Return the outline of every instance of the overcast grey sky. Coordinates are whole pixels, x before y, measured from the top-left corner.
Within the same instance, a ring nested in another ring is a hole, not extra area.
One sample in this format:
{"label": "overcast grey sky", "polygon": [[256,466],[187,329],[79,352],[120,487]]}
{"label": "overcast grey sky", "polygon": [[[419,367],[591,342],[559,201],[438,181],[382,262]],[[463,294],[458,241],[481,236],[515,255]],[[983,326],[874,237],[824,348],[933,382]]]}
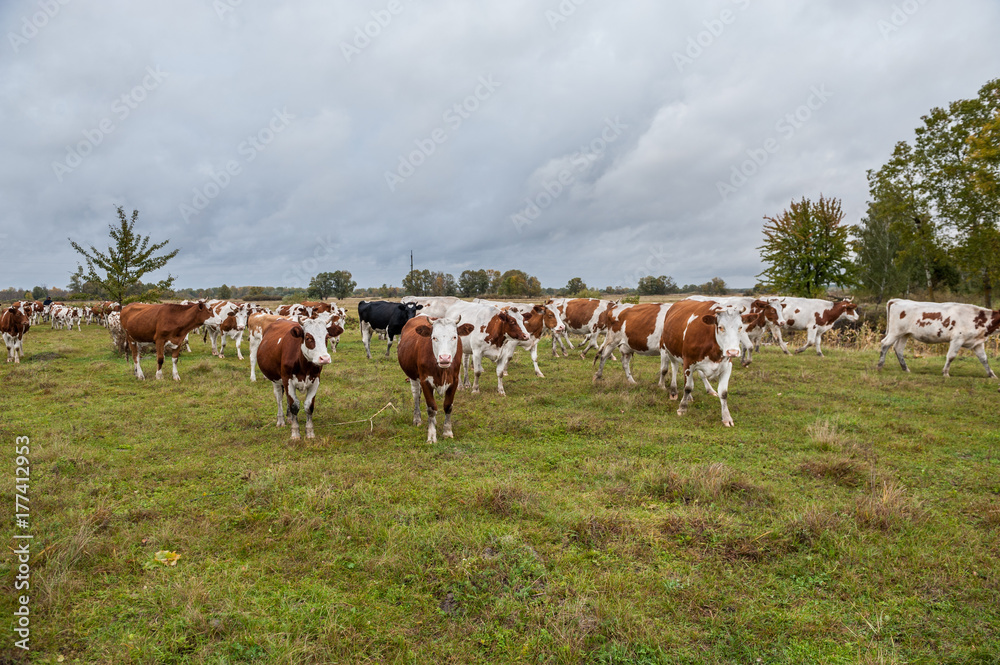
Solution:
{"label": "overcast grey sky", "polygon": [[174,0],[168,3],[65,0],[8,0],[0,4],[0,116],[2,120],[0,176],[0,287],[65,286],[79,259],[66,238],[105,249],[117,205],[139,210],[141,231],[182,251],[167,265],[181,287],[232,285],[305,285],[315,272],[346,268],[360,285],[401,284],[413,249],[416,267],[453,273],[479,268],[520,269],[557,288],[576,275],[592,286],[634,285],[642,274],[672,275],[678,283],[700,283],[719,275],[731,286],[751,286],[760,270],[761,221],[801,197],[839,197],[850,224],[866,210],[866,169],[878,168],[932,107],[970,96],[999,72],[1000,3],[993,0],[848,0],[796,3],[759,0],[700,2],[573,0],[466,2],[451,0],[255,3],[244,0]]}

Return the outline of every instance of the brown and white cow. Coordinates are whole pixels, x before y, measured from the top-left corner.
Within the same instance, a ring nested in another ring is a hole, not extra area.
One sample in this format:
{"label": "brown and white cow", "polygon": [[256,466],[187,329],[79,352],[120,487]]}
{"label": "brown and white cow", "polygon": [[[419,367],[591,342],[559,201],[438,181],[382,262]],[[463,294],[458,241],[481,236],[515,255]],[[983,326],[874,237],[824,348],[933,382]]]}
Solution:
{"label": "brown and white cow", "polygon": [[143,343],[155,345],[157,360],[156,379],[162,379],[162,367],[166,349],[172,352],[172,372],[174,380],[180,380],[177,368],[179,355],[188,333],[202,325],[212,314],[211,310],[202,302],[187,305],[177,304],[154,304],[134,303],[124,306],[120,316],[121,327],[125,332],[134,363],[134,373],[140,379],[145,379],[140,364],[140,350]]}
{"label": "brown and white cow", "polygon": [[905,346],[909,337],[927,344],[949,343],[943,376],[949,376],[949,367],[961,348],[971,349],[985,368],[989,378],[996,378],[995,374],[989,365],[985,347],[987,337],[1000,329],[1000,310],[993,310],[963,303],[940,303],[893,299],[887,303],[887,332],[882,341],[878,368],[882,370],[888,350],[892,347],[903,370],[909,372],[903,356]]}
{"label": "brown and white cow", "polygon": [[287,317],[302,316],[308,317],[311,313],[311,309],[302,304],[294,303],[280,305],[275,311],[276,314]]}
{"label": "brown and white cow", "polygon": [[448,308],[447,317],[470,324],[474,327],[468,334],[462,335],[465,371],[463,385],[469,386],[468,367],[470,360],[474,371],[474,379],[471,385],[473,395],[479,392],[479,379],[483,371],[482,358],[487,357],[495,362],[498,382],[498,394],[505,395],[503,377],[507,366],[519,341],[527,341],[529,336],[524,326],[523,317],[520,312],[505,308],[498,308],[485,304],[460,301]]}
{"label": "brown and white cow", "polygon": [[[326,338],[327,332],[325,320],[315,320],[302,317],[297,320],[278,319],[267,326],[256,352],[256,360],[264,376],[271,380],[278,408],[277,427],[285,426],[285,414],[282,408],[282,396],[287,395],[287,413],[291,418],[291,439],[299,439],[298,413],[303,407],[306,412],[306,438],[314,438],[313,416],[316,394],[319,390],[321,369],[332,361],[326,349]],[[306,394],[301,401],[298,396],[298,391]]]}
{"label": "brown and white cow", "polygon": [[573,345],[569,338],[569,334],[583,334],[585,338],[580,352],[581,358],[585,357],[587,351],[591,348],[600,350],[596,340],[603,328],[600,324],[600,315],[616,302],[612,301],[590,298],[554,298],[547,301],[546,305],[554,305],[558,310],[565,326],[565,330],[562,335],[553,335],[552,352],[554,356],[558,355],[556,349],[557,341],[564,356],[568,356],[566,346],[572,349]]}
{"label": "brown and white cow", "polygon": [[538,364],[538,345],[543,334],[547,331],[551,331],[553,335],[561,334],[565,330],[565,326],[558,311],[554,305],[529,304],[488,300],[479,298],[475,298],[472,302],[491,305],[500,308],[507,308],[521,313],[525,329],[528,334],[527,340],[517,342],[517,346],[528,349],[536,376],[545,378]]}
{"label": "brown and white cow", "polygon": [[413,424],[419,426],[421,421],[419,404],[421,391],[427,406],[428,424],[427,443],[437,443],[436,416],[438,409],[434,394],[443,395],[445,418],[442,437],[453,438],[451,417],[454,398],[460,379],[459,375],[463,356],[462,336],[473,332],[473,325],[468,323],[459,325],[458,319],[442,318],[430,319],[424,316],[417,316],[407,321],[402,330],[397,348],[397,356],[399,364],[410,383],[414,401]]}
{"label": "brown and white cow", "polygon": [[23,355],[23,337],[30,327],[29,318],[18,308],[11,306],[0,312],[0,329],[7,351],[7,362],[20,363],[20,359]]}
{"label": "brown and white cow", "polygon": [[682,364],[685,378],[684,394],[677,412],[679,416],[685,414],[692,399],[694,372],[699,370],[705,379],[718,379],[718,395],[721,405],[723,425],[730,426],[734,424],[728,408],[728,386],[732,368],[732,359],[740,356],[740,347],[743,323],[740,313],[737,308],[730,306],[722,307],[715,303],[685,300],[671,305],[665,316],[661,344],[670,356],[671,366],[670,398],[677,399],[676,374],[676,364]]}
{"label": "brown and white cow", "polygon": [[[227,333],[231,333],[234,338],[238,335],[241,341],[242,333],[246,325],[247,310],[243,305],[229,301],[221,300],[210,300],[205,303],[212,312],[212,316],[203,325],[204,332],[203,341],[211,340],[212,356],[224,357],[224,349]],[[237,340],[237,356],[242,360],[242,355]]]}
{"label": "brown and white cow", "polygon": [[794,351],[799,354],[814,345],[818,355],[823,356],[821,349],[821,339],[823,334],[831,329],[836,321],[840,319],[854,321],[858,319],[857,305],[847,300],[832,302],[821,299],[783,297],[781,301],[784,311],[784,322],[786,329],[796,331],[803,330],[807,332],[807,340],[804,346]]}
{"label": "brown and white cow", "polygon": [[670,357],[660,344],[665,316],[671,305],[666,303],[662,304],[648,303],[646,304],[615,304],[602,313],[601,320],[607,331],[605,340],[594,360],[599,366],[593,378],[594,383],[602,378],[604,366],[616,348],[622,353],[621,362],[627,381],[631,384],[637,384],[631,373],[631,360],[633,355],[660,356],[659,386],[666,389],[665,376],[670,367]]}

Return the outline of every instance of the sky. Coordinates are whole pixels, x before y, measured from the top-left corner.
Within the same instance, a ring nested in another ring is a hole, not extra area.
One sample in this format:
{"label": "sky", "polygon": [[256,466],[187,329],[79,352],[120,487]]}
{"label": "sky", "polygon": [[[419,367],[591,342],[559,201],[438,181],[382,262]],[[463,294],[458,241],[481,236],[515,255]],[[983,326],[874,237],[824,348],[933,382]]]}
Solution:
{"label": "sky", "polygon": [[866,211],[868,169],[879,169],[899,141],[911,141],[921,116],[956,99],[971,98],[999,71],[1000,4],[992,0],[837,0],[795,3],[759,0],[696,2],[576,0],[391,0],[254,3],[243,0],[176,0],[154,3],[115,0],[6,0],[0,4],[0,258],[0,287],[66,286],[80,259],[68,240],[106,250],[117,207],[140,210],[136,230],[181,252],[145,282],[176,275],[176,287],[305,286],[318,271],[350,270],[359,286],[400,285],[413,252],[415,268],[459,274],[465,269],[520,269],[552,288],[580,276],[590,287],[634,286],[643,275],[671,275],[678,284],[703,283],[719,275],[732,287],[750,287],[759,280],[763,221],[803,197],[841,199],[847,225],[857,223]]}

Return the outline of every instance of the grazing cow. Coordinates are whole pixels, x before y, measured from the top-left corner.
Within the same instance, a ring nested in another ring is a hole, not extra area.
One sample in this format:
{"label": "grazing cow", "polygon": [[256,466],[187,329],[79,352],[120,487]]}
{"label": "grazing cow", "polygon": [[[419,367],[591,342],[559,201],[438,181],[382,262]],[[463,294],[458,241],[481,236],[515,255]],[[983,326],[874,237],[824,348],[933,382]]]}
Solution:
{"label": "grazing cow", "polygon": [[145,379],[140,364],[140,347],[142,343],[155,344],[157,363],[156,379],[162,379],[162,368],[165,350],[172,350],[172,373],[174,381],[180,380],[177,368],[179,354],[188,334],[212,316],[212,312],[206,304],[200,302],[187,305],[177,304],[155,304],[133,303],[123,307],[120,317],[120,323],[126,335],[134,363],[134,373],[140,379]]}
{"label": "grazing cow", "polygon": [[51,329],[63,329],[71,330],[75,322],[79,331],[80,329],[80,321],[81,317],[78,309],[74,307],[69,307],[58,304],[53,304],[49,312],[51,321]]}
{"label": "grazing cow", "polygon": [[557,308],[564,323],[565,329],[562,335],[553,335],[552,350],[553,356],[557,356],[556,344],[559,344],[564,356],[568,356],[566,346],[572,349],[573,345],[569,338],[570,333],[586,336],[580,354],[583,359],[590,348],[600,350],[596,340],[603,328],[599,322],[601,313],[606,311],[615,301],[602,300],[593,298],[556,298],[547,300],[545,305],[552,305]]}
{"label": "grazing cow", "polygon": [[419,426],[421,422],[420,411],[420,394],[422,390],[427,407],[428,423],[427,443],[437,443],[436,423],[437,405],[434,396],[435,392],[444,397],[445,420],[442,435],[446,438],[453,438],[451,417],[454,398],[459,382],[460,364],[463,357],[463,348],[461,337],[472,333],[473,325],[466,323],[460,325],[457,319],[439,318],[432,320],[424,316],[418,316],[409,320],[402,329],[397,351],[399,364],[410,383],[414,401],[413,424]]}
{"label": "grazing cow", "polygon": [[821,338],[824,333],[831,329],[836,321],[840,319],[854,321],[858,319],[857,305],[847,300],[832,302],[820,299],[785,297],[782,301],[784,312],[785,327],[790,330],[807,330],[807,341],[803,347],[796,349],[795,353],[800,353],[814,345],[818,356],[823,356],[821,349]]}
{"label": "grazing cow", "polygon": [[665,315],[661,343],[670,356],[671,368],[670,398],[677,399],[676,366],[682,362],[685,379],[684,395],[677,411],[678,415],[685,414],[692,399],[694,372],[699,370],[706,379],[717,379],[723,424],[730,427],[734,424],[728,408],[728,384],[732,369],[731,359],[740,356],[740,345],[743,322],[737,308],[730,306],[722,307],[715,303],[685,300],[672,304]]}
{"label": "grazing cow", "polygon": [[878,369],[883,368],[888,349],[892,346],[903,371],[910,372],[902,355],[908,338],[930,344],[949,343],[943,376],[949,376],[949,367],[961,348],[971,349],[985,368],[990,379],[996,377],[988,362],[985,346],[986,338],[1000,328],[1000,310],[993,310],[969,304],[922,302],[894,298],[887,303],[887,332],[882,341]]}
{"label": "grazing cow", "polygon": [[[299,439],[298,413],[303,406],[306,412],[306,438],[314,438],[313,417],[315,398],[320,382],[322,367],[332,361],[326,349],[326,320],[300,318],[296,320],[279,319],[267,326],[256,352],[256,360],[264,376],[271,381],[278,407],[277,426],[285,426],[285,414],[282,408],[282,397],[287,394],[287,413],[291,418],[291,439]],[[300,391],[306,394],[300,402],[298,395]]]}
{"label": "grazing cow", "polygon": [[385,331],[388,341],[386,357],[389,357],[389,352],[395,337],[399,335],[407,321],[417,315],[417,311],[422,309],[422,305],[413,303],[399,303],[384,301],[361,301],[358,306],[358,311],[363,344],[366,352],[367,358],[371,359],[370,345],[372,332]]}
{"label": "grazing cow", "polygon": [[23,355],[23,337],[30,327],[29,319],[16,307],[10,306],[0,314],[0,329],[7,351],[7,362],[20,363],[20,359]]}
{"label": "grazing cow", "polygon": [[298,316],[310,316],[311,312],[310,308],[302,304],[283,304],[276,309],[275,313],[281,316],[291,317]]}
{"label": "grazing cow", "polygon": [[469,386],[468,365],[471,360],[475,377],[471,387],[474,394],[479,393],[479,379],[483,371],[482,360],[484,356],[495,362],[498,382],[498,394],[505,395],[502,379],[508,363],[519,341],[526,341],[530,338],[524,326],[523,317],[519,312],[506,308],[497,308],[489,305],[460,301],[448,309],[447,317],[473,324],[473,330],[463,337],[463,347],[465,370],[463,385]]}
{"label": "grazing cow", "polygon": [[546,330],[550,330],[554,334],[560,334],[565,330],[565,326],[558,311],[555,306],[494,301],[474,297],[473,303],[487,304],[499,308],[507,307],[522,314],[524,326],[528,336],[527,341],[518,341],[516,345],[529,351],[536,377],[545,378],[538,364],[538,345],[542,336]]}

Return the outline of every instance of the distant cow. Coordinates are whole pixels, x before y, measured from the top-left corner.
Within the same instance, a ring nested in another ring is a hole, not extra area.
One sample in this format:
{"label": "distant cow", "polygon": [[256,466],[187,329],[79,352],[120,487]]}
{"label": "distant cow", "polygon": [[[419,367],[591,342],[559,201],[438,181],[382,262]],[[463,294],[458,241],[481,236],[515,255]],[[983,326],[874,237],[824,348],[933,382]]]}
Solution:
{"label": "distant cow", "polygon": [[437,443],[436,423],[437,405],[434,396],[435,392],[444,396],[445,421],[442,436],[446,438],[453,438],[451,418],[453,402],[458,385],[463,352],[461,337],[472,332],[473,326],[467,323],[459,325],[456,319],[440,318],[431,320],[421,315],[408,321],[402,330],[397,350],[398,361],[405,375],[410,381],[414,400],[413,425],[420,425],[420,395],[422,390],[427,407],[428,423],[427,443]]}
{"label": "distant cow", "polygon": [[804,346],[794,351],[799,354],[814,345],[818,355],[823,356],[820,345],[822,335],[831,329],[836,321],[842,318],[853,322],[858,319],[857,305],[847,300],[836,302],[832,302],[821,299],[785,297],[781,299],[784,310],[784,324],[788,330],[803,330],[807,332],[807,340]]}
{"label": "distant cow", "polygon": [[671,374],[670,399],[677,399],[676,374],[676,364],[682,364],[685,378],[684,394],[677,412],[679,416],[685,414],[692,399],[694,372],[699,371],[708,379],[717,379],[723,424],[731,427],[734,423],[728,408],[728,384],[732,369],[732,359],[740,356],[740,346],[743,324],[739,310],[731,306],[722,307],[715,303],[685,300],[671,305],[665,316],[661,343],[671,357]]}
{"label": "distant cow", "polygon": [[400,334],[406,322],[416,316],[418,310],[422,309],[422,305],[413,303],[399,303],[384,301],[361,301],[358,306],[358,310],[363,343],[368,359],[371,359],[370,345],[372,333],[382,330],[386,332],[388,340],[386,355],[388,357],[394,338]]}
{"label": "distant cow", "polygon": [[162,379],[162,366],[166,349],[172,351],[172,372],[174,380],[180,380],[177,368],[179,354],[189,332],[202,325],[212,314],[211,310],[202,302],[187,305],[175,304],[153,304],[135,303],[125,306],[122,310],[120,320],[122,328],[125,332],[134,363],[134,373],[140,379],[145,379],[140,364],[140,344],[151,343],[155,345],[157,360],[156,379]]}
{"label": "distant cow", "polygon": [[621,361],[627,380],[631,385],[636,383],[631,372],[631,359],[634,354],[656,356],[660,357],[659,387],[666,388],[665,375],[670,367],[670,356],[661,345],[665,315],[672,305],[647,303],[615,305],[602,314],[602,323],[607,327],[607,335],[603,344],[595,358],[595,364],[599,362],[599,366],[593,378],[594,383],[602,378],[604,366],[616,347],[622,355]]}
{"label": "distant cow", "polygon": [[482,360],[484,356],[495,361],[499,395],[505,395],[502,377],[518,343],[525,342],[530,338],[524,326],[523,316],[512,308],[497,308],[490,305],[460,301],[448,309],[448,317],[472,324],[473,330],[462,336],[465,368],[464,384],[468,385],[468,366],[471,362],[474,372],[474,379],[471,385],[473,393],[479,393],[479,379],[483,371]]}
{"label": "distant cow", "polygon": [[888,349],[892,347],[903,370],[910,372],[902,355],[907,341],[911,337],[920,342],[931,344],[949,343],[943,375],[948,377],[950,365],[961,348],[971,349],[985,368],[989,378],[996,378],[995,374],[989,365],[985,347],[986,338],[1000,328],[1000,310],[993,310],[968,304],[921,302],[893,298],[887,304],[887,332],[882,341],[878,369],[883,368]]}
{"label": "distant cow", "polygon": [[7,351],[7,362],[20,363],[20,359],[23,354],[23,337],[30,327],[29,319],[17,308],[10,306],[0,314],[0,329]]}
{"label": "distant cow", "polygon": [[506,307],[522,314],[525,329],[528,334],[527,340],[517,342],[517,346],[524,348],[529,351],[536,377],[545,378],[538,364],[538,344],[545,331],[550,330],[553,335],[560,334],[565,330],[565,326],[557,309],[554,305],[544,305],[494,301],[479,298],[475,298],[472,302],[491,305],[500,308]]}
{"label": "distant cow", "polygon": [[421,305],[421,315],[431,318],[440,317],[444,317],[450,307],[459,302],[464,302],[460,298],[453,296],[406,296],[400,299],[403,304],[407,304],[411,303]]}
{"label": "distant cow", "polygon": [[569,333],[585,335],[581,353],[582,358],[590,348],[600,349],[596,341],[601,331],[605,330],[599,323],[601,313],[605,311],[616,302],[591,298],[556,298],[547,300],[546,305],[552,305],[557,308],[565,326],[564,332],[560,335],[553,335],[552,350],[553,356],[557,355],[556,346],[558,342],[564,356],[568,355],[565,347],[574,348],[569,338]]}
{"label": "distant cow", "polygon": [[[256,350],[256,359],[261,371],[272,383],[278,409],[277,426],[285,426],[285,414],[282,408],[282,397],[287,394],[287,413],[291,418],[291,439],[300,439],[297,414],[304,406],[306,413],[306,438],[314,438],[313,417],[316,394],[319,388],[321,369],[332,361],[326,347],[327,324],[325,320],[301,318],[297,320],[278,319],[265,328],[262,339]],[[300,401],[298,391],[304,392],[306,396]]]}

